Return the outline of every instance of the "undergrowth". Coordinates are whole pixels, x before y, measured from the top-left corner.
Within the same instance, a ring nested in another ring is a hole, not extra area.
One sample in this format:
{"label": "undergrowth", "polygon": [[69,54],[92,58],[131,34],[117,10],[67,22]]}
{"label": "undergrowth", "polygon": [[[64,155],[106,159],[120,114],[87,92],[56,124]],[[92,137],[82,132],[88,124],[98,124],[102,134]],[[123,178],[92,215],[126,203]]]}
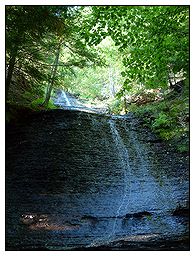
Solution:
{"label": "undergrowth", "polygon": [[32,101],[30,105],[30,109],[31,108],[34,110],[50,109],[57,109],[57,108],[54,104],[52,100],[50,98],[48,105],[46,106],[43,105],[44,99],[45,98],[39,98],[37,99]]}
{"label": "undergrowth", "polygon": [[24,104],[23,102],[19,104],[20,103],[7,102],[6,107],[6,121],[7,123],[14,122],[18,122],[16,121],[22,118],[21,114],[22,115],[27,115],[32,112],[34,111],[49,110],[53,109],[57,109],[52,100],[50,100],[47,106],[43,106],[44,98],[39,98],[35,100],[34,100],[28,104]]}
{"label": "undergrowth", "polygon": [[166,97],[162,100],[140,106],[133,105],[129,106],[128,110],[134,112],[136,116],[142,120],[143,125],[148,127],[160,137],[160,138],[176,145],[176,149],[180,152],[188,152],[189,148],[189,106],[188,93],[184,93],[180,96],[170,97],[170,95]]}

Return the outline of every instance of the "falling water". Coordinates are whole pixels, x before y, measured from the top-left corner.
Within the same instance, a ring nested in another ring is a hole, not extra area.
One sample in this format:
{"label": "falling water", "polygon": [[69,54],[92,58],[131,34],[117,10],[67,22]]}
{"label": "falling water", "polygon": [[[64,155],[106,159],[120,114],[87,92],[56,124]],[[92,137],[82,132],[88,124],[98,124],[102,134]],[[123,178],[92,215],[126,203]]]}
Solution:
{"label": "falling water", "polygon": [[65,98],[66,104],[66,106],[71,106],[71,104],[65,92],[63,91],[61,91],[61,96],[64,100]]}
{"label": "falling water", "polygon": [[[146,158],[145,160],[144,153],[145,151],[141,144],[140,144],[136,134],[133,130],[131,124],[129,124],[130,126],[130,130],[127,126],[126,122],[123,122],[126,134],[128,134],[129,138],[132,143],[133,147],[134,145],[134,150],[137,156],[137,158],[139,162],[139,169],[143,171],[142,172],[145,177],[145,179],[149,179],[153,184],[153,185],[150,189],[151,192],[154,196],[155,201],[158,201],[158,205],[162,205],[162,208],[167,209],[177,207],[174,203],[173,197],[173,193],[170,191],[165,190],[165,188],[161,188],[163,187],[157,182],[155,180],[150,173],[151,166],[150,165]],[[161,175],[161,182],[162,180],[162,179],[167,182],[166,179],[166,175]],[[170,185],[168,188],[171,187]]]}
{"label": "falling water", "polygon": [[[76,111],[72,111],[76,105],[74,98],[70,94],[58,93],[58,100],[67,111],[62,109],[44,113],[35,116],[22,128],[22,132],[18,131],[18,127],[10,127],[7,156],[10,160],[7,166],[6,190],[7,198],[6,211],[7,217],[6,230],[7,248],[37,249],[42,248],[53,250],[64,250],[76,248],[89,248],[101,246],[107,246],[111,248],[116,245],[123,248],[123,240],[131,248],[130,239],[137,241],[137,249],[142,248],[139,239],[157,236],[170,238],[178,236],[182,238],[188,230],[185,217],[173,216],[172,212],[176,207],[178,201],[182,206],[187,198],[188,182],[182,173],[182,179],[176,174],[172,176],[174,169],[172,164],[165,163],[158,158],[156,153],[147,141],[143,133],[139,128],[133,118],[128,117],[99,115]],[[49,227],[43,228],[39,222],[31,227],[40,227],[40,229],[32,229],[22,223],[20,216],[32,216],[37,214],[47,215]],[[145,212],[151,213],[151,218],[144,217],[136,217],[136,213]],[[46,135],[48,130],[51,131],[49,141]],[[67,229],[63,226],[67,224],[70,229]],[[159,179],[163,181],[163,185],[159,183]],[[168,157],[162,151],[163,157]],[[176,167],[181,165],[176,162]],[[72,107],[66,107],[68,103]],[[153,159],[158,161],[153,163]]]}
{"label": "falling water", "polygon": [[116,231],[118,220],[118,218],[126,213],[126,209],[129,203],[131,195],[131,178],[130,180],[131,170],[129,156],[126,146],[125,146],[121,137],[116,127],[115,121],[111,119],[108,122],[108,123],[110,127],[112,137],[116,148],[117,148],[119,159],[119,164],[123,173],[123,182],[122,180],[123,186],[123,190],[121,199],[118,206],[114,220],[114,223],[112,224],[111,231],[109,228],[109,233],[99,239],[96,239],[86,247],[90,247],[97,246],[103,244],[110,244],[108,243],[114,241]]}
{"label": "falling water", "polygon": [[87,104],[84,103],[80,100],[76,98],[73,94],[68,93],[64,92],[66,91],[60,90],[58,91],[57,91],[56,95],[53,99],[54,103],[58,108],[68,110],[72,110],[81,111],[89,113],[106,113],[104,112],[108,110],[105,108],[101,108],[97,107],[91,108],[93,107],[88,107]]}
{"label": "falling water", "polygon": [[131,168],[129,162],[129,155],[127,149],[124,144],[121,137],[120,136],[115,124],[116,123],[112,120],[109,120],[109,124],[111,129],[113,139],[115,143],[118,150],[120,160],[124,174],[124,188],[123,195],[116,214],[115,219],[113,226],[112,232],[110,235],[110,237],[114,235],[115,234],[117,219],[120,215],[121,213],[121,211],[123,215],[124,213],[122,210],[124,211],[129,203],[130,196],[131,192],[130,180]]}

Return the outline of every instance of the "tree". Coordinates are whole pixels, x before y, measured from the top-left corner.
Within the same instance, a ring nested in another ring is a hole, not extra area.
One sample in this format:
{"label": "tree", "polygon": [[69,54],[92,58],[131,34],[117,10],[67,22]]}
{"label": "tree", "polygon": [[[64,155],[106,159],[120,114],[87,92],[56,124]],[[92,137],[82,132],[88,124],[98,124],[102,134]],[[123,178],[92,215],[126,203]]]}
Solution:
{"label": "tree", "polygon": [[[62,75],[62,70],[67,69],[71,70],[74,66],[82,67],[94,63],[99,64],[101,63],[95,50],[88,47],[82,42],[80,34],[80,27],[82,25],[79,21],[79,8],[74,7],[60,6],[9,6],[6,14],[7,20],[6,24],[7,28],[7,78],[6,80],[7,96],[10,88],[10,84],[14,74],[14,80],[24,80],[26,84],[28,84],[28,88],[44,90],[43,89],[48,83],[46,97],[44,101],[44,105],[47,105],[51,95],[52,88],[58,83],[60,71]],[[17,82],[18,89],[22,85],[21,81]],[[27,92],[27,85],[22,91]],[[64,53],[66,53],[66,58],[63,60]],[[12,86],[15,93],[16,91],[15,87]]]}
{"label": "tree", "polygon": [[20,53],[27,47],[31,48],[33,46],[43,38],[46,33],[51,32],[57,32],[61,29],[62,24],[61,20],[56,16],[56,10],[57,9],[53,10],[46,6],[6,6],[6,36],[7,64],[6,91],[6,99],[8,98],[9,88],[10,90],[10,85],[15,67],[16,62],[19,61],[20,63]]}
{"label": "tree", "polygon": [[49,102],[51,94],[51,93],[53,86],[56,75],[58,64],[59,66],[59,60],[61,45],[61,43],[59,43],[56,53],[55,61],[53,67],[52,65],[51,78],[48,85],[47,90],[46,96],[44,101],[43,104],[43,105],[47,106]]}
{"label": "tree", "polygon": [[95,54],[97,51],[99,60],[103,59],[105,61],[102,63],[97,63],[97,60],[94,64],[92,61],[88,61],[88,65],[83,66],[73,67],[73,75],[65,74],[64,85],[65,88],[69,90],[69,91],[78,95],[82,98],[92,100],[98,99],[105,100],[113,97],[115,92],[120,88],[123,82],[123,79],[120,73],[123,69],[122,61],[122,57],[120,53],[111,38],[107,36],[107,38],[100,43],[100,44],[95,47]]}
{"label": "tree", "polygon": [[119,50],[124,54],[123,63],[126,69],[122,74],[125,79],[124,86],[124,90],[130,90],[130,85],[132,81],[135,81],[149,87],[167,87],[168,77],[170,72],[169,67],[171,66],[174,73],[180,72],[182,69],[184,73],[188,73],[189,57],[188,47],[189,35],[189,8],[186,6],[131,6],[117,7],[113,6],[99,7],[93,6],[90,15],[90,19],[88,19],[87,24],[88,28],[85,37],[89,44],[98,44],[101,40],[107,36],[111,36],[117,46],[119,46]]}

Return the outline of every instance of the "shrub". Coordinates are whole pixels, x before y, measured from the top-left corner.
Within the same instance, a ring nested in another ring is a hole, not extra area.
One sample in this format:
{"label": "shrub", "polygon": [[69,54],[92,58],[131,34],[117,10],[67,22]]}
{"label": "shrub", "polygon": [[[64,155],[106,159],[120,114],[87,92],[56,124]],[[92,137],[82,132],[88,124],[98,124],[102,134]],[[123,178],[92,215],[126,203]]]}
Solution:
{"label": "shrub", "polygon": [[169,99],[165,99],[157,102],[149,103],[145,105],[141,106],[131,105],[128,110],[134,112],[137,117],[142,121],[143,126],[147,126],[154,132],[159,135],[159,137],[165,140],[169,141],[169,143],[174,144],[178,151],[182,153],[189,151],[189,137],[188,133],[189,129],[189,102],[187,96],[183,96],[181,97],[175,98],[171,100]]}
{"label": "shrub", "polygon": [[123,108],[123,104],[124,105],[121,100],[117,99],[115,99],[111,102],[110,102],[109,106],[110,112],[116,114],[120,114]]}
{"label": "shrub", "polygon": [[165,113],[161,112],[155,120],[154,122],[153,120],[152,126],[153,128],[158,129],[164,127],[162,128],[170,127],[171,125],[171,121],[170,119]]}

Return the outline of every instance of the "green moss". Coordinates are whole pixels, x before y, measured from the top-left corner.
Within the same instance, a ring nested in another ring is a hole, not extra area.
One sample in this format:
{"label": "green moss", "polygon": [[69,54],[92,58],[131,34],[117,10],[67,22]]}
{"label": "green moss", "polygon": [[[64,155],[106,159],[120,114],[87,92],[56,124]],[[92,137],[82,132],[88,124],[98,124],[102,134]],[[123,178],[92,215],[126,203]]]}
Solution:
{"label": "green moss", "polygon": [[189,151],[189,147],[188,143],[185,143],[177,146],[177,150],[181,153],[188,152]]}
{"label": "green moss", "polygon": [[35,110],[51,109],[57,109],[57,108],[54,104],[52,100],[50,100],[47,106],[48,107],[43,106],[44,98],[39,98],[37,99],[32,101],[30,105],[31,108]]}

